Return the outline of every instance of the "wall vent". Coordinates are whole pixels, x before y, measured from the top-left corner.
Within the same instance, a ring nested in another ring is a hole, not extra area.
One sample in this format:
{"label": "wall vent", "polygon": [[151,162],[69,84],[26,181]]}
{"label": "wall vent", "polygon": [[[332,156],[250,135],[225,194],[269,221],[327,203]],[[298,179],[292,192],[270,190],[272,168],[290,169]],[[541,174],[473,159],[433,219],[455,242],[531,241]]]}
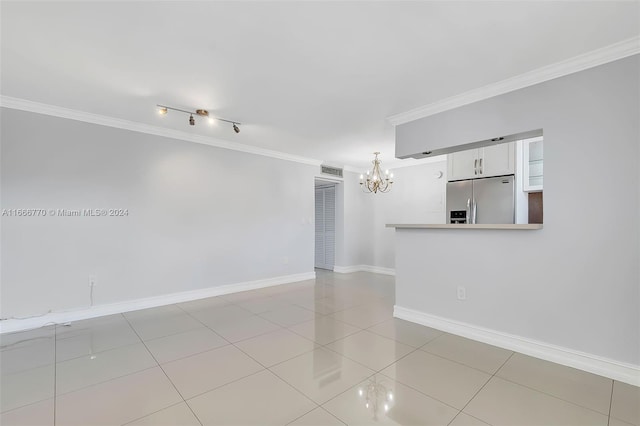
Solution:
{"label": "wall vent", "polygon": [[340,177],[342,178],[343,176],[343,169],[329,166],[321,165],[321,173],[324,174]]}

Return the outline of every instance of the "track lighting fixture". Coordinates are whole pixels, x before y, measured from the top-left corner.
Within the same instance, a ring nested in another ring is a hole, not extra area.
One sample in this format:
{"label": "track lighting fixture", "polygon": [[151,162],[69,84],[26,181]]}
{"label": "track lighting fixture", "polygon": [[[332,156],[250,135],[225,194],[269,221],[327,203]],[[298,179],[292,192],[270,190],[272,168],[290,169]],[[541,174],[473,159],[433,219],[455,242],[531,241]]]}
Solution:
{"label": "track lighting fixture", "polygon": [[208,111],[204,109],[196,109],[194,113],[194,111],[189,111],[180,109],[158,104],[158,113],[161,115],[166,115],[169,110],[181,112],[189,114],[189,125],[194,126],[195,122],[194,114],[202,117],[206,117],[208,122],[214,125],[216,120],[232,124],[232,127],[235,133],[239,133],[240,131],[239,125],[242,124],[238,122],[217,117],[210,116]]}

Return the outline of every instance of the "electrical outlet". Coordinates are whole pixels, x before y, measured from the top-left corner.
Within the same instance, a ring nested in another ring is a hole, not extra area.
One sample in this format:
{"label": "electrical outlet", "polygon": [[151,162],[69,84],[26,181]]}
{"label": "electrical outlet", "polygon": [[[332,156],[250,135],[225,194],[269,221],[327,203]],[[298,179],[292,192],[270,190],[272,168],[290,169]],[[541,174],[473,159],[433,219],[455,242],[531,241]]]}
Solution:
{"label": "electrical outlet", "polygon": [[458,286],[457,289],[457,299],[460,300],[466,300],[466,288],[462,286]]}
{"label": "electrical outlet", "polygon": [[89,287],[94,287],[96,284],[97,286],[97,275],[91,274],[90,274],[88,279],[88,283]]}

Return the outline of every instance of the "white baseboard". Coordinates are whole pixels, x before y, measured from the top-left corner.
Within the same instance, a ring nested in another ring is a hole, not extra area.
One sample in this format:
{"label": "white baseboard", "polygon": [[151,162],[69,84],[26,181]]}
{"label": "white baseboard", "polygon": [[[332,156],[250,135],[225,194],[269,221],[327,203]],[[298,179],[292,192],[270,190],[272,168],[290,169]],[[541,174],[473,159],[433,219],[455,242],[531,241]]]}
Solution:
{"label": "white baseboard", "polygon": [[394,310],[394,317],[423,325],[453,334],[521,353],[538,358],[578,369],[606,377],[640,387],[640,366],[621,362],[590,354],[534,340],[441,317],[395,305]]}
{"label": "white baseboard", "polygon": [[316,278],[315,272],[308,272],[239,283],[163,295],[108,304],[95,306],[88,308],[48,313],[42,316],[22,319],[8,319],[0,322],[0,334],[4,333],[21,331],[38,328],[47,325],[64,323],[143,309],[167,305],[250,290],[307,280]]}
{"label": "white baseboard", "polygon": [[395,269],[376,266],[370,265],[360,265],[342,266],[334,265],[334,272],[339,273],[365,272],[368,272],[395,276]]}
{"label": "white baseboard", "polygon": [[360,270],[358,265],[346,266],[342,266],[334,265],[333,270],[334,272],[339,273],[348,273],[359,272]]}

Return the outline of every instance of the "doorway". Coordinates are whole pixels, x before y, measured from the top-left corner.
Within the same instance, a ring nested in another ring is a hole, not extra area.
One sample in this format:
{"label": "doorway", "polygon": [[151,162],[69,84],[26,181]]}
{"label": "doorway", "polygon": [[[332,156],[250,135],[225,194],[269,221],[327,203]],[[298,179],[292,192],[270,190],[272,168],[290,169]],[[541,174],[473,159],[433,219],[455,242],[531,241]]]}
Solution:
{"label": "doorway", "polygon": [[322,269],[333,270],[335,262],[336,216],[336,184],[330,182],[316,181],[315,186],[315,267]]}

